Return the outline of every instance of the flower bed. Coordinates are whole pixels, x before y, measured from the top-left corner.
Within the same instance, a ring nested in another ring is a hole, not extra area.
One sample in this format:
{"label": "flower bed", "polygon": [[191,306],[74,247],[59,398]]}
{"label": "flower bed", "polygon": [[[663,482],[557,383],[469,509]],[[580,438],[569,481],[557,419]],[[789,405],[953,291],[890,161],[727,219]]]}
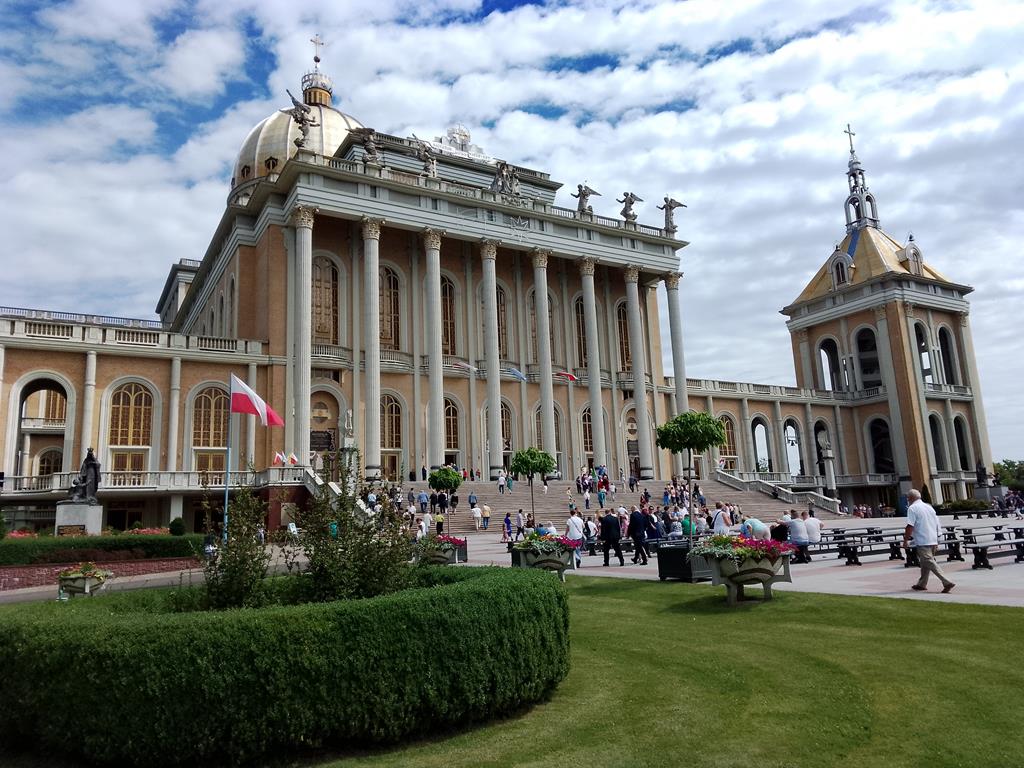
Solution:
{"label": "flower bed", "polygon": [[[507,715],[546,698],[569,671],[569,612],[565,591],[557,581],[529,571],[491,568],[414,568],[417,584],[439,584],[369,599],[218,612],[171,612],[186,602],[172,590],[124,592],[64,603],[53,602],[0,606],[0,743],[30,743],[97,762],[122,765],[193,764],[252,761],[271,751],[288,751],[326,744],[343,748],[404,742],[451,726]],[[104,718],[102,728],[81,712],[106,712],[116,700],[118,716]]]}
{"label": "flower bed", "polygon": [[790,543],[771,540],[757,540],[741,536],[715,535],[707,538],[694,545],[689,554],[690,557],[701,556],[710,560],[732,560],[738,563],[747,560],[766,560],[773,563],[783,556],[794,553],[797,548]]}

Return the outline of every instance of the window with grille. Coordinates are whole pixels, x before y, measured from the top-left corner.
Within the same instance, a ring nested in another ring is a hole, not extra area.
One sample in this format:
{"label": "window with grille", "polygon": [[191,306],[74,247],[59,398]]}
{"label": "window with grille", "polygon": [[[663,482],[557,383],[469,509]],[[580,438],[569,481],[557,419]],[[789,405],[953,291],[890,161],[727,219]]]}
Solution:
{"label": "window with grille", "polygon": [[400,284],[397,274],[391,269],[387,267],[381,267],[379,276],[380,336],[380,345],[382,349],[399,350],[401,341],[400,332]]}
{"label": "window with grille", "polygon": [[454,401],[449,398],[445,398],[444,403],[445,445],[446,450],[451,451],[455,451],[459,450],[459,413],[458,408]]}
{"label": "window with grille", "polygon": [[140,383],[129,383],[118,388],[114,393],[111,400],[110,426],[108,436],[108,443],[113,446],[149,446],[151,441],[151,427],[153,402],[151,392]]}
{"label": "window with grille", "polygon": [[619,356],[620,370],[624,371],[631,370],[632,366],[631,354],[629,336],[627,309],[625,304],[620,304],[616,310],[617,320]]}
{"label": "window with grille", "polygon": [[577,367],[583,368],[588,365],[586,339],[586,328],[584,306],[584,302],[582,297],[576,300],[574,306],[574,313],[576,337],[576,361]]}
{"label": "window with grille", "polygon": [[592,421],[590,408],[586,408],[583,412],[581,421],[582,423],[582,434],[583,452],[590,453],[594,452]]}
{"label": "window with grille", "polygon": [[339,310],[339,288],[338,269],[330,259],[319,256],[313,260],[312,273],[313,335],[312,342],[324,344],[338,344]]}
{"label": "window with grille", "polygon": [[441,283],[441,316],[442,354],[457,355],[456,324],[456,289],[452,280],[446,276],[442,276]]}
{"label": "window with grille", "polygon": [[401,405],[395,396],[386,394],[381,397],[381,447],[388,449],[397,449],[402,447],[402,416]]}

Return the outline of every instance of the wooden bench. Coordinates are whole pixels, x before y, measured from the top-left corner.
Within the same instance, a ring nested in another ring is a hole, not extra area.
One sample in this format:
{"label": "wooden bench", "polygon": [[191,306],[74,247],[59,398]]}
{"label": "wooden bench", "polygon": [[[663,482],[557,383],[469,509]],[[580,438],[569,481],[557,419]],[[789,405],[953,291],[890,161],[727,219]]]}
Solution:
{"label": "wooden bench", "polygon": [[965,539],[965,544],[971,551],[974,557],[972,569],[984,568],[991,570],[990,553],[995,552],[1015,555],[1014,562],[1024,562],[1024,529],[1020,528],[1011,531],[1002,531],[996,530],[972,534],[970,543]]}
{"label": "wooden bench", "polygon": [[[947,562],[960,561],[964,561],[961,548],[961,542],[957,535],[955,526],[946,526],[941,535],[941,539],[938,546],[938,553],[945,552]],[[911,546],[906,549],[906,558],[905,567],[920,567],[919,559],[915,548]]]}
{"label": "wooden bench", "polygon": [[876,528],[873,532],[848,536],[846,542],[842,544],[839,550],[840,557],[846,557],[845,565],[861,566],[860,558],[880,554],[888,554],[890,560],[903,560],[903,535],[902,531],[883,532]]}

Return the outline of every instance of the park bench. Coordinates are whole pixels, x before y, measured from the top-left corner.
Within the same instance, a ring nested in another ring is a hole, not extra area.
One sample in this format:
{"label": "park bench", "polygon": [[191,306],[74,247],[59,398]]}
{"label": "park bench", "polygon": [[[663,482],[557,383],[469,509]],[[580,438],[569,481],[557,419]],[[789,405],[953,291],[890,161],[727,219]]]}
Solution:
{"label": "park bench", "polygon": [[[945,526],[940,535],[941,539],[938,546],[938,553],[945,552],[947,562],[960,561],[964,561],[961,548],[961,542],[957,535],[957,531],[956,526]],[[906,558],[905,567],[909,568],[914,567],[919,567],[920,563],[916,549],[909,546],[906,550]]]}
{"label": "park bench", "polygon": [[903,560],[903,531],[884,532],[879,528],[866,533],[847,534],[846,540],[840,547],[839,551],[840,557],[846,557],[845,565],[861,566],[860,558],[880,554],[888,554],[889,560]]}
{"label": "park bench", "polygon": [[965,531],[964,546],[970,549],[974,558],[972,569],[985,568],[991,570],[990,553],[1007,554],[1015,554],[1015,562],[1024,562],[1024,528],[1017,528],[1010,530],[1001,530],[997,529],[978,531],[973,531],[969,537]]}

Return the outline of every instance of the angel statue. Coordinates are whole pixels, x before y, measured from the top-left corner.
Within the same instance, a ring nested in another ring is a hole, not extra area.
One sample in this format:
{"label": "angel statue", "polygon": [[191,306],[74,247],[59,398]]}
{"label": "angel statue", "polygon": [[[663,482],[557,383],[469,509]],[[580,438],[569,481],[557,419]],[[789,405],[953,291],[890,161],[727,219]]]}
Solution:
{"label": "angel statue", "polygon": [[570,195],[578,199],[577,210],[578,215],[593,213],[592,206],[589,205],[589,199],[592,195],[601,197],[600,193],[585,184],[579,184],[577,188],[578,192]]}
{"label": "angel statue", "polygon": [[314,121],[311,116],[312,112],[311,107],[298,100],[287,88],[286,91],[290,97],[294,108],[287,110],[278,110],[281,112],[290,115],[299,128],[301,135],[294,140],[296,147],[301,148],[305,146],[308,136],[310,127],[318,127],[320,124]]}
{"label": "angel statue", "polygon": [[375,133],[375,129],[363,127],[350,132],[361,140],[364,151],[363,162],[371,164],[380,164],[381,160],[379,151],[373,137]]}
{"label": "angel statue", "polygon": [[674,209],[681,207],[687,207],[686,205],[672,198],[665,196],[663,206],[657,206],[657,210],[663,210],[665,219],[664,226],[665,233],[674,234],[677,230],[674,220]]}
{"label": "angel statue", "polygon": [[616,199],[616,202],[623,203],[624,206],[620,213],[627,223],[636,223],[637,215],[633,210],[633,206],[635,202],[642,202],[644,201],[632,192],[623,192],[624,196],[622,200]]}

